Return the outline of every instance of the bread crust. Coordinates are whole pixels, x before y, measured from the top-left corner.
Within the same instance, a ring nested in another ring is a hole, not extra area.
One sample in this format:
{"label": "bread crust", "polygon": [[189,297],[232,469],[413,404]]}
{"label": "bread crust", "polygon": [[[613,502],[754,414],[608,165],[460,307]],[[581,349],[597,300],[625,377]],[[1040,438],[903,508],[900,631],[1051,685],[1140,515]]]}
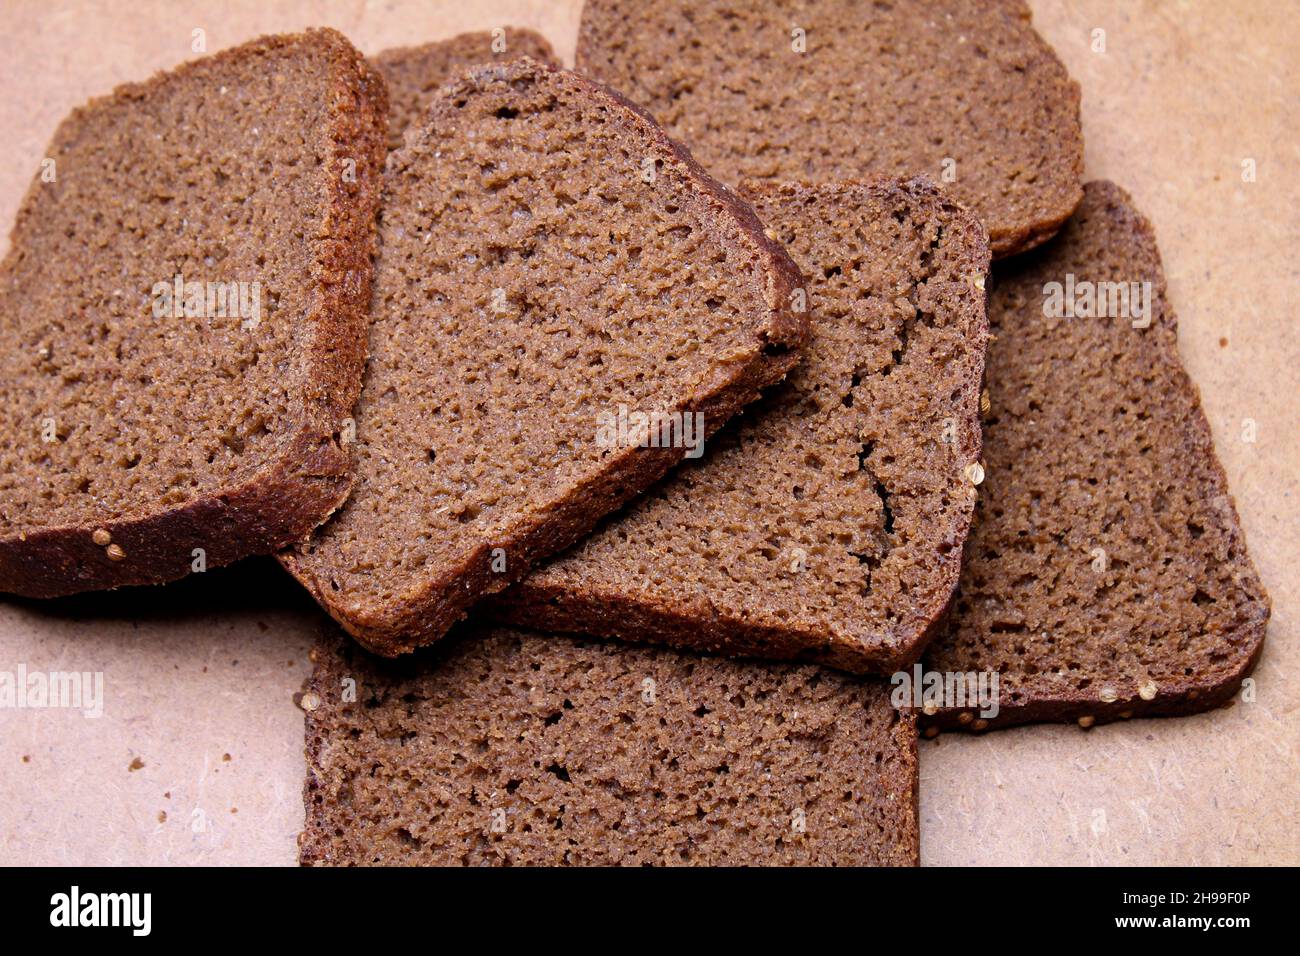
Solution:
{"label": "bread crust", "polygon": [[[192,572],[193,548],[203,548],[206,567],[222,566],[247,555],[272,553],[301,538],[344,502],[351,488],[351,451],[340,443],[340,432],[360,392],[377,211],[387,112],[387,95],[383,80],[340,33],[325,28],[295,35],[268,36],[158,74],[144,83],[127,84],[73,112],[56,134],[56,143],[85,113],[111,104],[145,99],[159,90],[255,53],[307,44],[327,46],[336,68],[326,95],[335,106],[329,135],[331,158],[322,186],[328,193],[327,212],[310,272],[315,285],[314,306],[301,320],[307,327],[304,391],[297,404],[302,417],[280,454],[241,485],[152,512],[141,502],[141,513],[109,521],[28,530],[0,536],[0,590],[43,599],[90,590],[172,581]],[[104,531],[125,556],[114,561],[94,537]],[[356,161],[356,183],[343,183],[343,161]],[[22,210],[33,207],[40,179],[29,188]]]}
{"label": "bread crust", "polygon": [[[344,596],[295,551],[282,552],[280,562],[348,632],[369,649],[384,656],[396,656],[437,640],[481,598],[500,591],[524,576],[540,559],[558,551],[587,534],[598,520],[658,480],[683,457],[682,448],[622,448],[607,457],[608,466],[579,484],[567,498],[545,514],[532,514],[516,521],[509,532],[484,540],[451,565],[413,583],[399,599],[379,605]],[[767,236],[753,211],[735,193],[713,180],[683,147],[670,140],[645,112],[613,91],[583,77],[525,57],[509,63],[473,68],[444,90],[445,99],[472,94],[485,85],[557,81],[573,84],[594,101],[607,106],[618,119],[642,138],[687,180],[713,220],[728,219],[736,223],[764,272],[764,299],[768,308],[746,359],[715,370],[694,395],[684,396],[670,411],[702,412],[708,434],[758,396],[760,390],[780,380],[793,367],[809,334],[807,314],[794,311],[793,292],[802,286],[802,275],[781,246]],[[401,167],[403,154],[432,144],[437,135],[436,124],[408,137],[405,147],[390,159],[390,176]],[[493,573],[489,554],[498,547],[510,554],[508,573]]]}

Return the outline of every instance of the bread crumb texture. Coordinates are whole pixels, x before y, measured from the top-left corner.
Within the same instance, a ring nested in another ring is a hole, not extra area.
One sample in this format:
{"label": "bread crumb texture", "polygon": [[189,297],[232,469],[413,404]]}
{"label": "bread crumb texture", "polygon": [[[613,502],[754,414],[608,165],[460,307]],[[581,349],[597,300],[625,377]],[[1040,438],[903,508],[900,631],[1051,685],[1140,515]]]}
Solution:
{"label": "bread crumb texture", "polygon": [[307,717],[306,827],[300,841],[302,863],[313,865],[917,865],[918,853],[916,733],[911,716],[890,708],[887,687],[808,666],[762,666],[655,649],[496,629],[457,634],[437,647],[395,662],[371,657],[336,631],[324,636],[310,686],[323,703]]}
{"label": "bread crumb texture", "polygon": [[712,172],[725,182],[753,179],[828,182],[925,175],[939,182],[986,225],[997,257],[1030,248],[1052,235],[1080,200],[1083,163],[1079,87],[1032,26],[1030,8],[1021,0],[828,0],[754,0],[741,4],[711,0],[659,0],[653,4],[622,0],[586,0],[577,47],[577,66],[643,105]]}

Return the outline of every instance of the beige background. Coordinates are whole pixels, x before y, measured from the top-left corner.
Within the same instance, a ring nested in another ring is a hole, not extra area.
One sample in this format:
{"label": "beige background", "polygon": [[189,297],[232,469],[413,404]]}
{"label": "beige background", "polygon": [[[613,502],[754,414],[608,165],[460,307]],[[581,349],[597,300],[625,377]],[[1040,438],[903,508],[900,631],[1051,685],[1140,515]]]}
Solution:
{"label": "beige background", "polygon": [[[922,744],[923,860],[929,864],[1062,863],[1300,863],[1297,736],[1298,550],[1300,334],[1295,295],[1300,158],[1296,138],[1300,3],[1263,0],[1154,2],[1116,0],[1035,0],[1036,23],[1083,86],[1088,175],[1119,181],[1155,223],[1182,328],[1181,351],[1203,398],[1274,611],[1255,702],[1190,719],[1137,721],[1084,732],[1071,727],[1032,727],[978,737],[947,736]],[[0,863],[293,863],[301,817],[301,716],[291,700],[309,669],[306,654],[318,614],[269,561],[255,561],[166,588],[41,604],[0,598],[0,669],[103,671],[106,715],[92,720],[68,711],[0,710]],[[87,97],[190,57],[191,30],[203,27],[211,51],[266,33],[329,23],[367,52],[509,23],[536,27],[571,61],[580,0],[277,2],[62,2],[7,0],[0,9],[0,224],[8,224],[60,117]],[[1257,182],[1242,183],[1244,159],[1255,159]],[[1256,442],[1242,441],[1242,421],[1257,422]],[[1105,53],[1091,49],[1096,29],[1105,30]]]}

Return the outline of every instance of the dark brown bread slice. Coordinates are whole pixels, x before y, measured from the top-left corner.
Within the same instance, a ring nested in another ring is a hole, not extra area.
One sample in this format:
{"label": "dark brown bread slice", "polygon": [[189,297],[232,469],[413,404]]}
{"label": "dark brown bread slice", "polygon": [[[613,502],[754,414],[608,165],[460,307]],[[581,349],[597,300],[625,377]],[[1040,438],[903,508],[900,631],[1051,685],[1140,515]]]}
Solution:
{"label": "dark brown bread slice", "polygon": [[[351,456],[339,435],[360,388],[387,104],[382,80],[339,33],[320,29],[302,35],[266,37],[115,91],[76,110],[61,124],[49,149],[48,182],[38,175],[20,208],[0,283],[0,590],[43,598],[91,589],[162,581],[288,546],[325,519],[349,493]],[[202,286],[188,317],[161,293],[179,275]],[[239,283],[246,295],[225,300],[211,283]]]}
{"label": "dark brown bread slice", "polygon": [[1022,0],[819,0],[814,4],[788,0],[586,0],[577,47],[577,68],[620,90],[644,106],[718,178],[733,183],[745,178],[829,182],[922,174],[940,182],[987,226],[995,257],[1029,249],[1055,233],[1080,200],[1083,160],[1079,91],[1052,50],[1032,28],[1030,11]]}
{"label": "dark brown bread slice", "polygon": [[808,332],[796,290],[802,279],[783,249],[765,236],[751,209],[711,180],[642,113],[583,78],[524,59],[474,70],[441,91],[430,110],[431,124],[390,156],[381,222],[370,360],[357,416],[359,433],[358,485],[343,510],[309,542],[283,560],[339,622],[371,649],[391,656],[439,638],[478,597],[517,581],[538,560],[573,543],[600,518],[658,479],[684,455],[684,447],[611,447],[599,430],[606,415],[693,410],[711,430],[789,371]]}
{"label": "dark brown bread slice", "polygon": [[890,707],[888,687],[807,666],[763,665],[508,630],[472,630],[420,655],[392,662],[371,657],[332,628],[315,650],[315,668],[306,694],[306,827],[300,839],[300,860],[307,865],[760,865],[774,864],[917,865],[918,857],[916,733],[913,716]]}
{"label": "dark brown bread slice", "polygon": [[976,490],[964,470],[980,457],[978,408],[986,335],[984,277],[990,263],[987,242],[980,224],[923,180],[847,186],[764,186],[745,189],[762,219],[808,275],[813,334],[806,356],[787,379],[714,440],[703,459],[686,465],[591,537],[505,593],[492,613],[514,622],[548,629],[658,641],[739,655],[816,660],[854,671],[888,671],[917,660],[956,583]]}
{"label": "dark brown bread slice", "polygon": [[[1175,316],[1169,304],[1153,231],[1123,190],[1108,182],[1093,182],[1076,214],[1051,245],[998,273],[988,308],[992,333],[986,376],[992,405],[984,430],[987,469],[949,631],[927,653],[926,668],[946,672],[999,672],[1000,714],[988,723],[966,709],[950,708],[928,719],[933,727],[1007,726],[1032,721],[1078,721],[1084,726],[1132,716],[1182,714],[1208,709],[1230,699],[1261,653],[1270,604],[1251,562],[1198,394],[1177,357]],[[1076,283],[1151,283],[1150,328],[1134,328],[1141,316],[1100,318],[1049,318],[1044,310],[1071,275]]]}
{"label": "dark brown bread slice", "polygon": [[560,65],[546,39],[529,29],[501,28],[500,33],[486,31],[461,34],[451,39],[415,46],[390,49],[371,58],[372,63],[384,77],[388,87],[390,103],[388,137],[390,149],[400,148],[407,129],[417,129],[423,126],[427,111],[440,87],[473,66],[496,61],[506,61],[524,56],[555,66]]}

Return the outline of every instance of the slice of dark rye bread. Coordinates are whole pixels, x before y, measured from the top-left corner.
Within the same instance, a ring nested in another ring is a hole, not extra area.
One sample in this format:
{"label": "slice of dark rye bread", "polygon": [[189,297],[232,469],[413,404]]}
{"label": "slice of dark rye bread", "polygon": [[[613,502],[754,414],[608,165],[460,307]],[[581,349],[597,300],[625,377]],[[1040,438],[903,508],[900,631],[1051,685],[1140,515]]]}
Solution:
{"label": "slice of dark rye bread", "polygon": [[1020,0],[819,0],[814,4],[790,0],[586,0],[577,45],[577,67],[643,105],[717,177],[731,183],[747,178],[780,181],[858,181],[870,178],[924,175],[942,184],[986,225],[995,257],[1026,250],[1054,234],[1080,200],[1083,162],[1079,88],[1032,26],[1029,8]]}
{"label": "slice of dark rye bread", "polygon": [[719,435],[701,460],[687,464],[590,537],[501,596],[491,614],[538,628],[656,641],[737,655],[814,660],[857,672],[888,671],[916,661],[953,594],[976,493],[966,470],[980,458],[979,396],[986,336],[984,278],[990,262],[986,237],[979,223],[924,180],[863,185],[747,186],[743,192],[807,276],[813,336],[803,360],[786,380]]}
{"label": "slice of dark rye bread", "polygon": [[916,730],[913,715],[890,707],[888,686],[805,665],[761,665],[608,642],[593,642],[471,625],[436,647],[397,661],[374,658],[332,627],[314,650],[315,669],[302,699],[306,717],[305,829],[300,838],[300,860],[306,865],[917,865],[918,847]]}
{"label": "slice of dark rye bread", "polygon": [[509,60],[524,56],[556,66],[560,65],[546,39],[531,30],[499,27],[499,30],[467,33],[445,40],[414,46],[389,49],[369,59],[387,82],[390,104],[388,138],[390,149],[402,146],[406,130],[421,128],[427,110],[439,88],[469,68],[485,63]]}
{"label": "slice of dark rye bread", "polygon": [[[1250,558],[1197,392],[1177,357],[1176,328],[1153,231],[1123,190],[1108,182],[1093,182],[1076,214],[1051,245],[998,271],[988,307],[992,333],[987,372],[991,411],[983,426],[987,467],[950,628],[927,653],[926,668],[949,673],[998,672],[1000,714],[986,722],[968,708],[949,707],[926,719],[931,729],[1077,720],[1083,726],[1134,716],[1186,714],[1229,701],[1260,656],[1270,605]],[[1049,318],[1056,293],[1096,291],[1099,283],[1150,283],[1149,328],[1141,317]]]}
{"label": "slice of dark rye bread", "polygon": [[[351,456],[339,437],[360,388],[387,108],[383,82],[342,35],[317,29],[300,35],[266,37],[117,90],[76,110],[61,124],[17,216],[0,283],[0,590],[40,597],[165,580],[291,545],[327,517],[349,493]],[[178,276],[191,285],[169,302]]]}
{"label": "slice of dark rye bread", "polygon": [[372,650],[392,656],[437,639],[480,597],[514,582],[540,559],[575,542],[600,518],[658,479],[689,450],[681,446],[640,448],[600,430],[611,415],[686,412],[702,415],[705,429],[714,429],[789,370],[809,333],[801,277],[785,251],[767,236],[751,209],[713,181],[642,112],[582,77],[526,59],[475,69],[442,90],[430,108],[431,123],[390,156],[381,219],[370,355],[358,410],[358,480],[353,495],[331,522],[282,560],[336,619]]}

